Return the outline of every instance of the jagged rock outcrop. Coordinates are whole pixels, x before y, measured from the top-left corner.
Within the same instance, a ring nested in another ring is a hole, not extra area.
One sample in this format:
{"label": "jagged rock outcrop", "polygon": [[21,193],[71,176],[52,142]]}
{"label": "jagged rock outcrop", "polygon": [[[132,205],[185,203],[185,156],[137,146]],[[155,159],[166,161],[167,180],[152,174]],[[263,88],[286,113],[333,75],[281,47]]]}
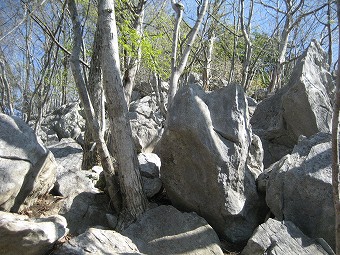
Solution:
{"label": "jagged rock outcrop", "polygon": [[171,206],[159,206],[144,213],[141,218],[124,230],[122,234],[130,238],[138,248],[138,250],[144,254],[153,255],[165,255],[178,254],[187,255],[191,254],[200,255],[224,255],[219,245],[219,239],[216,233],[206,221],[195,213],[183,213]]}
{"label": "jagged rock outcrop", "polygon": [[54,243],[62,238],[68,233],[67,224],[66,219],[59,215],[42,218],[28,218],[28,216],[11,213],[3,212],[0,211],[0,254],[13,255],[23,254],[28,255],[44,255],[53,248]]}
{"label": "jagged rock outcrop", "polygon": [[300,138],[300,142],[295,147],[292,153],[287,155],[267,169],[259,176],[258,181],[259,189],[265,191],[266,195],[266,201],[270,209],[277,219],[291,221],[298,227],[308,236],[314,238],[324,238],[331,247],[335,248],[335,235],[334,226],[335,218],[332,191],[332,171],[331,164],[332,160],[331,143],[331,135],[326,133],[319,133],[308,138]]}
{"label": "jagged rock outcrop", "polygon": [[290,221],[286,221],[282,222],[269,218],[266,222],[260,225],[254,232],[254,233],[241,253],[243,255],[261,255],[265,254],[286,255],[288,254],[293,255],[334,255],[334,253],[324,240],[320,239],[313,240],[306,235]]}
{"label": "jagged rock outcrop", "polygon": [[131,103],[129,111],[130,122],[131,126],[133,139],[138,152],[152,152],[154,147],[157,143],[161,136],[163,131],[163,126],[164,118],[158,107],[156,99],[154,95],[152,96],[146,96],[138,100]]}
{"label": "jagged rock outcrop", "polygon": [[323,50],[317,41],[312,41],[310,45],[297,62],[288,84],[278,91],[272,96],[262,101],[257,107],[251,120],[254,132],[261,137],[265,153],[264,163],[266,167],[282,158],[285,155],[291,152],[300,135],[304,135],[308,137],[319,132],[330,132],[332,115],[331,96],[333,87],[333,83],[331,75],[327,70],[327,55]]}
{"label": "jagged rock outcrop", "polygon": [[54,206],[56,211],[67,219],[69,229],[71,234],[81,234],[89,227],[99,225],[106,227],[111,226],[106,216],[113,213],[109,206],[110,202],[108,196],[94,187],[93,179],[90,171],[81,170],[82,154],[82,147],[71,138],[64,138],[59,143],[49,147],[54,154],[56,159],[59,164],[57,177],[55,186],[52,191],[53,193],[62,197]]}
{"label": "jagged rock outcrop", "polygon": [[33,131],[25,122],[18,118],[0,114],[0,210],[15,212],[25,209],[31,205],[41,196],[47,193],[52,189],[56,179],[57,168],[57,164],[53,155],[37,138]]}
{"label": "jagged rock outcrop", "polygon": [[83,144],[84,140],[85,120],[82,114],[81,108],[78,102],[74,103],[63,105],[45,118],[42,124],[42,129],[44,129],[47,134],[53,131],[55,132],[60,140],[63,138],[71,138],[75,139],[78,143]]}
{"label": "jagged rock outcrop", "polygon": [[54,255],[84,255],[88,254],[105,255],[121,255],[125,254],[134,255],[142,255],[138,250],[136,246],[129,238],[124,236],[117,232],[112,230],[106,230],[93,228],[89,228],[86,232],[76,237],[72,238],[69,242],[64,244],[52,253]]}
{"label": "jagged rock outcrop", "polygon": [[151,153],[142,153],[138,154],[138,159],[140,167],[140,171],[143,183],[143,189],[147,197],[151,198],[152,197],[157,194],[161,190],[162,186],[162,182],[160,179],[160,171],[161,163],[160,159],[157,154]]}
{"label": "jagged rock outcrop", "polygon": [[[156,150],[162,160],[161,177],[167,194],[175,207],[187,211],[194,211],[206,219],[217,232],[229,241],[236,243],[246,241],[251,235],[253,231],[264,218],[265,205],[264,200],[257,192],[255,180],[259,173],[256,169],[261,169],[261,159],[254,160],[249,156],[252,152],[251,147],[253,138],[248,115],[247,101],[242,88],[234,83],[226,87],[207,94],[197,85],[184,86],[178,92],[174,99],[173,105],[169,110],[169,116],[167,122],[167,128]],[[258,147],[261,142],[258,138],[253,146]],[[249,167],[246,162],[254,162]]]}

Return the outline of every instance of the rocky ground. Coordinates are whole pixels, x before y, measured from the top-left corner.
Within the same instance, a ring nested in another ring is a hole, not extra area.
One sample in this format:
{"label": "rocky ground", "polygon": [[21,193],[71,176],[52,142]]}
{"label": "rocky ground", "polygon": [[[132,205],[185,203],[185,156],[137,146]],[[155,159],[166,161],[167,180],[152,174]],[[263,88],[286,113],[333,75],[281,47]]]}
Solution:
{"label": "rocky ground", "polygon": [[[37,137],[29,126],[18,118],[0,114],[0,254],[56,255],[67,254],[197,254],[283,254],[332,254],[335,243],[331,172],[331,140],[330,131],[332,111],[333,81],[327,69],[326,54],[315,40],[298,61],[290,80],[281,90],[257,104],[253,99],[247,97],[240,86],[232,84],[210,93],[204,92],[196,80],[179,90],[169,111],[169,117],[164,131],[164,116],[157,105],[156,96],[142,84],[135,93],[130,108],[130,118],[139,161],[144,190],[150,202],[150,209],[122,232],[115,231],[118,217],[111,207],[109,198],[103,190],[102,168],[98,166],[84,170],[82,166],[85,121],[78,103],[66,105],[47,116]],[[163,84],[165,94],[168,86]]]}

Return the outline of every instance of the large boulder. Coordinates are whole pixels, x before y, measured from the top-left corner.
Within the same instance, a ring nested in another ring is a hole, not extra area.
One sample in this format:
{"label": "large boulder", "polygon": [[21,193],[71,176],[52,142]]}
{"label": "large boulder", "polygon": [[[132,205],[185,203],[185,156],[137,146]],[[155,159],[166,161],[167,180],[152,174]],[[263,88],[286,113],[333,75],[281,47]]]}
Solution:
{"label": "large boulder", "polygon": [[123,235],[128,236],[143,254],[154,255],[188,254],[203,255],[207,255],[211,254],[218,255],[222,255],[223,253],[219,245],[219,239],[216,233],[206,221],[195,213],[183,213],[171,206],[165,206],[163,205],[150,210],[144,213],[141,218],[134,223],[130,225],[127,229],[123,231]]}
{"label": "large boulder", "polygon": [[18,118],[0,114],[0,210],[15,212],[25,209],[31,205],[41,196],[49,192],[52,188],[56,179],[57,164],[52,153],[47,150],[44,146],[37,138],[34,132],[25,122]]}
{"label": "large boulder", "polygon": [[139,154],[138,155],[138,159],[140,167],[140,171],[142,179],[143,185],[143,189],[146,196],[150,198],[159,193],[162,187],[162,182],[160,179],[160,171],[161,163],[160,159],[157,154],[151,153],[141,153]]}
{"label": "large boulder", "polygon": [[324,238],[334,249],[335,245],[335,234],[334,227],[335,217],[332,192],[332,171],[331,164],[332,160],[331,141],[331,135],[326,133],[319,133],[308,138],[300,138],[300,142],[295,147],[292,153],[287,155],[267,169],[258,178],[259,189],[265,191],[266,195],[266,201],[270,209],[277,219],[291,221],[307,235],[313,238]]}
{"label": "large boulder", "polygon": [[135,255],[142,255],[138,250],[135,244],[128,238],[115,231],[111,230],[106,230],[94,228],[89,228],[86,232],[78,236],[73,238],[68,242],[64,244],[52,253],[54,255],[85,255],[89,254],[104,255],[118,255],[118,254],[122,255],[126,254]]}
{"label": "large boulder", "polygon": [[44,255],[53,248],[54,243],[58,241],[68,233],[67,224],[66,220],[61,216],[57,215],[44,218],[28,218],[27,216],[4,212],[0,212],[0,254],[13,255],[23,254],[28,255]]}
{"label": "large boulder", "polygon": [[260,225],[254,232],[254,233],[241,253],[243,255],[260,255],[267,254],[284,255],[288,254],[293,255],[333,255],[334,253],[324,240],[320,239],[314,240],[307,236],[290,221],[286,221],[282,222],[269,218],[266,222]]}
{"label": "large boulder", "polygon": [[[187,211],[194,211],[206,219],[215,230],[229,241],[234,242],[242,242],[247,240],[251,235],[253,231],[263,219],[265,205],[264,201],[257,192],[255,180],[261,167],[260,160],[250,159],[249,155],[252,151],[252,133],[249,121],[247,102],[243,89],[239,85],[232,84],[207,94],[197,85],[184,86],[176,94],[172,106],[169,110],[169,116],[167,122],[167,128],[156,150],[162,160],[161,177],[167,194],[175,207]],[[260,139],[253,143],[253,148],[259,147]],[[247,166],[247,161],[252,163],[251,167]]]}
{"label": "large boulder", "polygon": [[156,144],[159,140],[162,134],[163,130],[163,126],[164,118],[157,104],[156,98],[153,94],[152,96],[146,96],[130,104],[129,113],[133,139],[138,152],[152,152]]}
{"label": "large boulder", "polygon": [[54,210],[65,217],[68,222],[68,227],[71,234],[81,234],[89,227],[100,225],[108,228],[110,225],[106,216],[113,213],[110,209],[110,201],[108,196],[94,187],[93,178],[93,174],[89,171],[81,170],[82,154],[82,147],[71,138],[63,138],[60,142],[49,147],[54,154],[56,159],[59,164],[56,183],[52,191],[53,194],[58,195],[63,198],[54,204]]}
{"label": "large boulder", "polygon": [[[64,138],[59,141],[59,142],[52,145],[48,146],[48,149],[53,153],[56,160],[59,166],[62,166],[64,171],[72,170],[77,171],[77,170],[81,170],[82,161],[83,157],[83,150],[82,148],[74,139],[70,138]],[[63,173],[60,171],[58,171],[58,176],[61,176]]]}
{"label": "large boulder", "polygon": [[317,41],[313,41],[299,59],[294,69],[288,84],[281,89],[274,95],[262,101],[257,107],[251,120],[254,132],[261,137],[265,151],[264,163],[266,167],[275,162],[287,154],[291,152],[301,134],[308,137],[319,132],[329,132],[331,128],[332,109],[331,102],[331,96],[333,87],[334,87],[331,74],[327,70],[327,55]]}

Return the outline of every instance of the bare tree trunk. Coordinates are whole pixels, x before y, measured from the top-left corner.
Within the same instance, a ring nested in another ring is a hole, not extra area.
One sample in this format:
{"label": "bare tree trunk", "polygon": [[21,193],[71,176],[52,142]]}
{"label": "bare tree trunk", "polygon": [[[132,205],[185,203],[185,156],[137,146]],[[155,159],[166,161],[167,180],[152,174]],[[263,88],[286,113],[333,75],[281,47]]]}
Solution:
{"label": "bare tree trunk", "polygon": [[0,111],[1,113],[5,113],[5,94],[4,90],[5,90],[3,86],[3,81],[1,75],[0,76]]}
{"label": "bare tree trunk", "polygon": [[246,91],[249,85],[248,83],[249,79],[249,74],[253,47],[252,44],[250,37],[250,32],[251,21],[253,10],[253,1],[251,0],[250,3],[249,12],[248,23],[249,24],[245,25],[244,18],[244,0],[240,0],[240,10],[241,8],[240,18],[242,33],[246,43],[245,56],[245,58],[243,64],[243,69],[241,85],[244,89]]}
{"label": "bare tree trunk", "polygon": [[182,16],[184,8],[181,3],[177,3],[173,0],[171,0],[172,6],[176,13],[176,21],[173,39],[172,55],[171,64],[171,69],[170,84],[168,99],[168,107],[170,107],[178,88],[178,81],[184,70],[193,44],[196,38],[200,25],[202,24],[203,18],[207,10],[209,0],[204,0],[198,14],[198,16],[194,26],[190,31],[188,37],[185,48],[182,55],[181,55],[180,59],[177,64],[177,51],[179,32],[179,26]]}
{"label": "bare tree trunk", "polygon": [[84,79],[82,75],[82,71],[79,58],[81,47],[81,31],[80,24],[76,7],[75,0],[68,0],[68,7],[71,14],[72,21],[73,25],[74,35],[74,44],[70,60],[72,72],[74,77],[81,101],[84,107],[85,115],[87,122],[91,129],[91,133],[92,133],[97,144],[100,155],[101,161],[105,176],[107,189],[114,207],[118,213],[121,209],[121,198],[120,196],[114,169],[110,154],[107,148],[104,138],[103,134],[101,131],[99,122],[96,118],[92,104],[88,93],[86,88]]}
{"label": "bare tree trunk", "polygon": [[204,90],[208,90],[209,88],[211,76],[211,66],[213,49],[214,45],[215,37],[213,32],[208,41],[208,47],[205,60],[205,65],[203,69],[203,88]]}
{"label": "bare tree trunk", "polygon": [[28,111],[30,110],[29,103],[29,90],[30,92],[29,82],[31,70],[31,66],[30,45],[32,28],[31,25],[31,20],[27,18],[26,22],[26,26],[25,47],[26,52],[25,57],[26,64],[25,62],[25,70],[26,74],[25,81],[23,89],[23,101],[22,110],[23,118],[26,122],[27,121]]}
{"label": "bare tree trunk", "polygon": [[[340,195],[339,176],[340,172],[339,167],[340,169],[339,162],[339,122],[340,100],[340,69],[338,65],[337,75],[337,79],[335,95],[335,99],[333,115],[332,124],[332,153],[333,157],[332,162],[332,175],[333,197],[335,213],[335,228],[336,250],[335,254],[340,254]],[[337,0],[337,11],[338,25],[340,25],[340,0]],[[340,48],[339,46],[338,57],[340,60]],[[340,30],[339,35],[340,37]],[[340,38],[339,41],[340,44]]]}
{"label": "bare tree trunk", "polygon": [[137,156],[132,138],[132,134],[129,120],[127,103],[125,99],[120,69],[118,42],[117,30],[115,17],[114,0],[101,0],[99,3],[99,11],[98,24],[101,29],[101,33],[103,37],[101,63],[102,63],[103,79],[104,88],[107,100],[107,106],[111,130],[115,146],[117,163],[119,168],[118,174],[123,203],[123,211],[120,218],[119,228],[124,228],[125,224],[128,224],[142,214],[147,209],[147,200],[143,191]]}
{"label": "bare tree trunk", "polygon": [[13,106],[11,100],[12,96],[11,94],[11,90],[6,76],[5,63],[1,60],[0,60],[1,78],[2,78],[3,86],[6,92],[7,104],[8,111],[9,115],[13,115],[14,113]]}
{"label": "bare tree trunk", "polygon": [[[229,72],[228,80],[228,84],[229,84],[233,81],[234,77],[235,69],[235,64],[236,54],[238,42],[238,37],[237,35],[239,31],[239,22],[240,20],[239,15],[235,15],[235,11],[234,2],[233,7],[234,27],[235,29],[233,41],[233,48],[232,55]],[[236,16],[238,17],[236,20]]]}
{"label": "bare tree trunk", "polygon": [[176,14],[176,18],[173,36],[172,48],[171,63],[171,68],[170,85],[168,99],[168,105],[169,107],[172,101],[172,100],[175,95],[177,90],[178,82],[180,75],[178,75],[177,66],[177,54],[178,44],[180,29],[180,24],[182,20],[184,8],[183,4],[179,3],[175,3],[175,2],[176,1],[172,0],[172,7],[174,10]]}
{"label": "bare tree trunk", "polygon": [[153,73],[153,79],[152,83],[154,87],[154,89],[156,96],[157,103],[160,109],[160,111],[163,117],[166,118],[166,109],[164,103],[164,97],[162,92],[161,83],[162,81],[160,77],[157,73]]}
{"label": "bare tree trunk", "polygon": [[[102,73],[100,59],[102,53],[101,52],[102,37],[97,26],[97,28],[93,44],[93,48],[90,66],[88,82],[88,89],[90,98],[93,105],[94,110],[100,125],[101,132],[104,134],[105,130],[105,106],[104,93],[102,83]],[[89,125],[86,125],[84,141],[83,152],[83,156],[82,169],[91,169],[95,165],[99,165],[100,159],[96,145],[92,134]]]}
{"label": "bare tree trunk", "polygon": [[330,71],[331,70],[332,62],[333,53],[332,48],[332,31],[331,24],[332,20],[331,13],[331,6],[333,1],[331,0],[328,1],[327,12],[327,22],[328,40],[328,71]]}
{"label": "bare tree trunk", "polygon": [[129,105],[133,88],[135,87],[135,80],[137,72],[139,68],[140,63],[142,54],[141,47],[141,43],[143,35],[143,30],[144,12],[146,0],[139,0],[138,6],[137,7],[136,18],[134,22],[134,28],[138,37],[137,45],[138,45],[136,50],[137,52],[137,57],[131,57],[129,61],[128,60],[128,65],[124,75],[125,99],[126,97],[127,105]]}

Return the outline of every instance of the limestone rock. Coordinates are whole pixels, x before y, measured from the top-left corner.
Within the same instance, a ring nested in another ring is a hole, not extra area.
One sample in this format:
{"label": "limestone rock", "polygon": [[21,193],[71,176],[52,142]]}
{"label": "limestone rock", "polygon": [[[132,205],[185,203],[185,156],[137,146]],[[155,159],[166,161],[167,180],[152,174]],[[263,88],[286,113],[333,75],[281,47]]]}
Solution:
{"label": "limestone rock", "polygon": [[146,195],[150,198],[157,194],[161,189],[162,187],[162,182],[159,177],[160,170],[161,164],[160,158],[155,154],[153,153],[139,153],[138,157],[143,184],[143,189]]}
{"label": "limestone rock", "polygon": [[83,133],[85,130],[85,120],[82,115],[82,111],[78,102],[64,105],[45,118],[43,125],[49,127],[57,133],[59,139],[66,138],[72,138],[76,140],[81,144],[83,141]]}
{"label": "limestone rock", "polygon": [[264,218],[263,211],[265,207],[264,200],[258,195],[255,182],[256,175],[251,171],[247,165],[248,158],[252,141],[252,133],[249,121],[247,102],[243,90],[240,86],[232,84],[207,94],[197,85],[184,86],[178,91],[173,104],[169,111],[168,125],[156,150],[162,160],[161,177],[167,194],[175,207],[187,211],[194,211],[206,219],[217,232],[231,242],[242,242],[248,240],[253,231]]}
{"label": "limestone rock", "polygon": [[23,254],[28,255],[45,255],[48,251],[52,249],[54,243],[66,235],[68,231],[66,220],[61,216],[57,215],[44,218],[28,218],[28,216],[9,213],[0,211],[0,254],[13,255]]}
{"label": "limestone rock", "polygon": [[66,243],[51,254],[56,255],[85,255],[89,254],[104,255],[129,255],[142,255],[135,246],[130,239],[124,236],[119,233],[112,230],[105,230],[94,228],[89,228],[86,232],[76,237],[71,239],[68,243]]}
{"label": "limestone rock", "polygon": [[332,160],[331,143],[331,134],[319,133],[308,138],[302,139],[295,147],[292,154],[287,155],[267,169],[258,178],[259,189],[265,190],[267,203],[270,209],[277,219],[291,221],[308,236],[314,238],[323,238],[333,247],[335,247],[334,223],[335,219],[332,195],[332,173],[331,164]]}
{"label": "limestone rock", "polygon": [[164,255],[177,254],[186,255],[184,254],[207,255],[211,254],[218,255],[224,255],[219,245],[219,240],[217,235],[204,219],[200,217],[195,213],[183,213],[171,206],[159,206],[144,213],[139,220],[131,225],[125,230],[123,232],[124,235],[130,238],[142,253],[150,255]]}
{"label": "limestone rock", "polygon": [[[83,156],[83,152],[82,148],[74,139],[70,138],[63,138],[59,142],[48,147],[51,152],[53,153],[56,160],[59,165],[63,167],[64,170],[72,170],[76,171],[81,169],[82,160]],[[63,173],[59,172],[58,172],[59,177]]]}
{"label": "limestone rock", "polygon": [[53,186],[56,179],[57,164],[52,153],[49,152],[37,138],[33,131],[25,122],[18,118],[0,114],[0,210],[16,212],[30,206],[37,200],[38,196],[48,193]]}
{"label": "limestone rock", "polygon": [[138,152],[152,152],[153,148],[160,138],[162,134],[163,130],[163,123],[164,119],[157,105],[156,101],[155,96],[146,96],[131,103],[130,106],[129,113],[132,132],[133,139]]}
{"label": "limestone rock", "polygon": [[83,170],[81,170],[82,156],[82,147],[71,138],[63,138],[59,143],[49,147],[54,154],[59,165],[56,183],[52,191],[63,198],[55,206],[57,211],[67,219],[69,228],[71,234],[79,234],[84,232],[89,227],[99,225],[107,227],[109,223],[105,214],[112,213],[109,206],[110,202],[108,196],[94,187],[92,172]]}
{"label": "limestone rock", "polygon": [[308,137],[319,132],[330,132],[332,115],[331,96],[333,87],[334,87],[331,75],[327,70],[327,55],[323,50],[317,41],[313,41],[297,62],[288,84],[281,89],[274,95],[262,101],[257,107],[251,120],[254,132],[261,137],[265,152],[264,163],[266,167],[282,158],[285,155],[291,152],[301,134]]}
{"label": "limestone rock", "polygon": [[281,222],[270,218],[264,223],[259,226],[254,232],[253,236],[249,239],[247,244],[241,254],[244,255],[261,255],[265,254],[272,255],[288,255],[286,254],[295,255],[333,255],[334,253],[328,245],[322,240],[314,240],[308,237],[290,221]]}

